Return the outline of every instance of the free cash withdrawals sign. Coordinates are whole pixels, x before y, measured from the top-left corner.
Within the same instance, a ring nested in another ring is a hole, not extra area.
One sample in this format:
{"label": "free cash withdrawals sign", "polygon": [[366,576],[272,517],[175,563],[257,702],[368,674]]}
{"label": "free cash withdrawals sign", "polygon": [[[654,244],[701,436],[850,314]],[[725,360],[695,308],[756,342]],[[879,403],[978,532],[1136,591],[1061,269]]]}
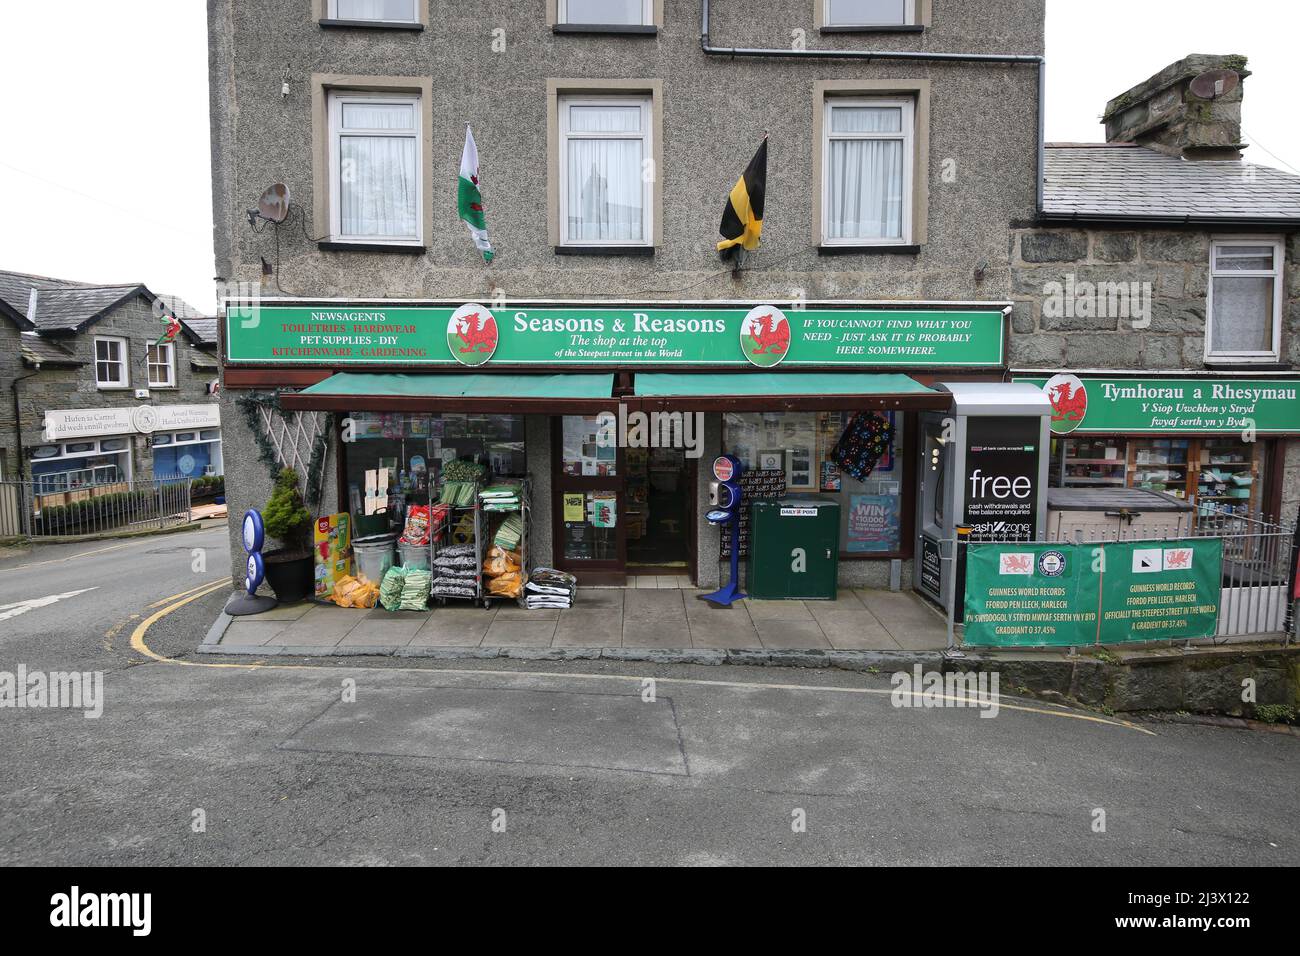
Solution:
{"label": "free cash withdrawals sign", "polygon": [[1300,379],[1247,380],[1243,379],[1133,379],[1081,377],[1062,373],[1051,378],[1015,378],[1044,389],[1053,407],[1051,426],[1054,433],[1180,433],[1227,432],[1300,433]]}
{"label": "free cash withdrawals sign", "polygon": [[1001,311],[841,310],[817,309],[781,311],[778,307],[618,309],[597,307],[489,308],[473,303],[458,307],[260,305],[254,308],[231,303],[225,316],[227,364],[484,366],[529,366],[628,364],[758,367],[793,366],[1000,367],[1003,362],[1005,322]]}
{"label": "free cash withdrawals sign", "polygon": [[985,646],[1058,646],[1201,638],[1215,635],[1221,592],[1222,540],[1215,537],[1172,541],[1069,544],[978,543],[969,545],[965,585],[965,644]]}

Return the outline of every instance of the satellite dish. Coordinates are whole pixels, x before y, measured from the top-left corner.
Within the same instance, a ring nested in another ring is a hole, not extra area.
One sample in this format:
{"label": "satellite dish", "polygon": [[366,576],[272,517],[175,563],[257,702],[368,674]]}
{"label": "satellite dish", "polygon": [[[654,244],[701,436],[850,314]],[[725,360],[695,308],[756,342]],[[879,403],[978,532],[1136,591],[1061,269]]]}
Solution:
{"label": "satellite dish", "polygon": [[289,189],[284,184],[276,183],[265,190],[258,201],[258,214],[260,218],[276,224],[283,223],[289,214],[290,198]]}
{"label": "satellite dish", "polygon": [[1190,90],[1192,94],[1201,99],[1210,100],[1216,99],[1229,93],[1236,89],[1240,81],[1240,77],[1238,73],[1232,70],[1224,69],[1217,69],[1204,72],[1193,79],[1190,84]]}

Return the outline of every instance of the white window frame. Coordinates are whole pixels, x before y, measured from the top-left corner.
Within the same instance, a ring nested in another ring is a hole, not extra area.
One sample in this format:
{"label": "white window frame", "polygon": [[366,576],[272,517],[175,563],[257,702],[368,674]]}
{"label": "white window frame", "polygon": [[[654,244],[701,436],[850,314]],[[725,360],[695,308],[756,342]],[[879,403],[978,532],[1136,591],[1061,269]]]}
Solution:
{"label": "white window frame", "polygon": [[[425,0],[409,0],[411,12],[410,19],[394,19],[365,18],[359,19],[352,17],[346,18],[349,22],[385,24],[395,23],[404,24],[421,23],[420,14],[418,4]],[[329,19],[341,19],[338,13],[338,0],[328,0],[327,7],[327,15]]]}
{"label": "white window frame", "polygon": [[[573,21],[569,19],[568,6],[569,0],[557,0],[557,23],[565,25],[600,26],[611,25],[590,21]],[[653,17],[654,13],[653,8],[654,0],[641,0],[642,12],[640,26],[649,26],[654,24]]]}
{"label": "white window frame", "polygon": [[[146,348],[146,362],[148,374],[148,384],[150,388],[169,388],[176,387],[176,350],[174,342],[155,343],[151,341]],[[165,350],[166,362],[156,361],[149,355],[153,350]],[[154,372],[156,368],[165,368],[167,377],[163,380],[155,379]]]}
{"label": "white window frame", "polygon": [[[424,246],[424,153],[422,96],[417,93],[377,93],[343,90],[329,90],[327,96],[328,110],[328,151],[330,223],[330,234],[333,241],[364,245],[407,245],[415,247]],[[353,236],[342,233],[342,172],[341,165],[342,109],[344,104],[358,102],[379,105],[412,105],[415,119],[413,130],[347,130],[349,134],[372,136],[391,136],[395,138],[414,138],[416,148],[414,158],[416,182],[415,237]]]}
{"label": "white window frame", "polygon": [[832,17],[832,0],[820,0],[823,5],[823,22],[826,27],[875,27],[898,26],[909,26],[917,24],[917,6],[918,0],[905,0],[905,13],[903,21],[897,23],[893,22],[836,22]]}
{"label": "white window frame", "polygon": [[[130,387],[130,356],[128,340],[124,337],[112,336],[94,336],[92,341],[94,377],[97,388],[101,390],[125,389]],[[99,364],[109,360],[100,360],[98,348],[101,342],[106,343],[116,343],[119,348],[119,357],[117,362],[121,371],[121,377],[111,382],[101,382],[99,378]]]}
{"label": "white window frame", "polygon": [[[821,244],[826,247],[904,246],[913,245],[913,201],[915,156],[915,102],[911,98],[861,97],[827,96],[824,101],[821,190]],[[901,234],[899,238],[830,238],[831,160],[831,143],[836,140],[901,140],[903,144],[903,205],[901,213]],[[901,132],[832,133],[832,110],[838,107],[901,108]]]}
{"label": "white window frame", "polygon": [[[1284,238],[1274,235],[1259,236],[1212,236],[1210,246],[1209,277],[1206,296],[1206,318],[1204,342],[1204,358],[1207,364],[1248,364],[1280,361],[1281,334],[1283,306],[1286,297],[1284,284],[1286,265]],[[1263,351],[1213,351],[1212,325],[1213,321],[1215,279],[1224,278],[1272,278],[1273,284],[1272,349]],[[1252,270],[1215,271],[1219,249],[1225,246],[1269,246],[1273,253],[1273,269],[1268,271]]]}
{"label": "white window frame", "polygon": [[[649,93],[634,95],[560,95],[558,100],[559,186],[559,242],[561,246],[635,248],[652,247],[654,243],[654,179],[645,177],[645,161],[654,159],[653,124],[653,96]],[[643,144],[641,171],[643,213],[641,238],[636,240],[589,240],[568,238],[568,169],[569,138],[586,139],[618,139],[641,140]],[[571,133],[569,126],[569,110],[571,106],[618,107],[636,106],[641,110],[641,131],[637,133],[595,133],[589,132]]]}

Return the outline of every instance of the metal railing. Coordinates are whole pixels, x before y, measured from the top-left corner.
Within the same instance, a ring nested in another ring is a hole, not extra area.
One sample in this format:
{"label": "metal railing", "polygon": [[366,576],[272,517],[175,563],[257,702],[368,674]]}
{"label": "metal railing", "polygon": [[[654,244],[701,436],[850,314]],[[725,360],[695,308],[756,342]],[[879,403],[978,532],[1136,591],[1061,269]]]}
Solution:
{"label": "metal railing", "polygon": [[33,539],[90,536],[114,532],[162,530],[191,522],[191,478],[145,481],[116,481],[56,490],[41,482],[0,481],[0,537],[23,537]]}
{"label": "metal railing", "polygon": [[[967,543],[1082,544],[1113,542],[1164,542],[1181,539],[1219,538],[1223,543],[1219,609],[1215,639],[1282,633],[1289,642],[1296,630],[1295,607],[1291,598],[1292,574],[1297,562],[1297,528],[1273,517],[1239,512],[1202,503],[1193,511],[1170,517],[1167,524],[1145,522],[1130,530],[1122,521],[1104,528],[1095,527],[1046,538],[987,535],[970,535]],[[954,553],[964,563],[966,552],[956,539],[943,539],[940,543],[944,559]],[[1157,639],[1149,643],[1179,644],[1181,640]],[[949,607],[950,635],[954,633],[952,618],[954,610]]]}

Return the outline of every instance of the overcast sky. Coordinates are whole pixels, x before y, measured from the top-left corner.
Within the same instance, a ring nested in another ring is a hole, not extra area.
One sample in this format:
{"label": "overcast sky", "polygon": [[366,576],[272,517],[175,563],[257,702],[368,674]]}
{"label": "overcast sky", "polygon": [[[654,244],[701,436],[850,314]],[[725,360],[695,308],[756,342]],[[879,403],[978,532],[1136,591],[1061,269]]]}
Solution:
{"label": "overcast sky", "polygon": [[[46,0],[38,3],[3,3],[0,25],[0,268],[92,281],[146,283],[153,291],[177,294],[206,311],[213,307],[205,0]],[[1253,75],[1245,85],[1244,127],[1250,161],[1300,170],[1300,128],[1294,96],[1300,88],[1299,14],[1290,0],[1048,0],[1048,138],[1052,141],[1099,141],[1103,133],[1098,121],[1104,102],[1188,53],[1238,53],[1248,56]]]}

